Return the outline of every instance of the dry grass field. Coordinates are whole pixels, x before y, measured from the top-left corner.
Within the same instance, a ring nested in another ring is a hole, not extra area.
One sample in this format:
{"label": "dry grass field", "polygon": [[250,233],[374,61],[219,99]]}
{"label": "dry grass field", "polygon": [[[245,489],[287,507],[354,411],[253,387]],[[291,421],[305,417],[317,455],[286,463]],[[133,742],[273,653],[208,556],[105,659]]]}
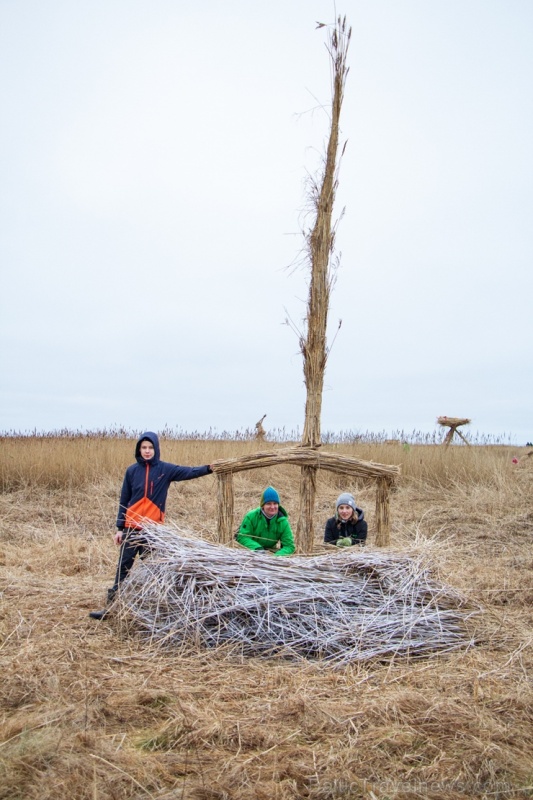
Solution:
{"label": "dry grass field", "polygon": [[[167,800],[368,798],[372,800],[533,798],[533,457],[511,462],[528,451],[504,446],[403,446],[396,443],[327,445],[327,449],[382,463],[401,465],[402,477],[391,499],[391,551],[424,554],[437,579],[458,589],[483,611],[471,621],[474,645],[463,651],[412,661],[405,658],[360,663],[336,670],[316,662],[293,663],[276,660],[228,660],[223,653],[193,651],[186,657],[147,648],[115,618],[98,623],[88,617],[89,610],[100,607],[115,570],[117,552],[112,540],[122,473],[132,460],[133,442],[118,438],[74,437],[4,437],[0,455],[1,512],[0,735],[0,799],[5,800],[122,800],[126,798]],[[166,519],[193,530],[199,537],[215,541],[216,479],[212,476],[171,486]],[[236,476],[236,520],[257,503],[263,486],[273,483],[295,522],[300,470],[285,466]],[[319,473],[316,511],[317,541],[340,491],[353,491],[369,522],[369,549],[374,548],[374,486],[345,484],[341,476]],[[163,459],[194,466],[256,450],[253,441],[162,441]]]}

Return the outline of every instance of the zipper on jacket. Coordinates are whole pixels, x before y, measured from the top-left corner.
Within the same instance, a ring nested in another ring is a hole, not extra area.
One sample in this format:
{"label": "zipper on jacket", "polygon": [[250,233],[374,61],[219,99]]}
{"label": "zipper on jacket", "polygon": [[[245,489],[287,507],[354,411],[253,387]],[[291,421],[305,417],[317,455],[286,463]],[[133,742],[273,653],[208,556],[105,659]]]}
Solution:
{"label": "zipper on jacket", "polygon": [[148,498],[148,482],[149,476],[150,466],[147,462],[146,467],[146,472],[145,485],[144,496]]}

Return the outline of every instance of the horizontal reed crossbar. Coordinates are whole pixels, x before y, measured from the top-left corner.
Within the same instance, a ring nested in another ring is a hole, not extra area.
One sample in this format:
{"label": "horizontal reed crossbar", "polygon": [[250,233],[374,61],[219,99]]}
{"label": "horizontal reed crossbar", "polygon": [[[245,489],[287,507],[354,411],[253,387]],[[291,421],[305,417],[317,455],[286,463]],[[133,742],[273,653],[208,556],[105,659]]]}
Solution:
{"label": "horizontal reed crossbar", "polygon": [[365,478],[386,478],[392,482],[400,476],[400,467],[395,465],[385,465],[377,463],[364,461],[351,457],[326,452],[312,448],[294,447],[255,453],[235,458],[216,460],[212,465],[213,472],[221,474],[249,470],[283,464],[290,464],[298,466],[308,466]]}

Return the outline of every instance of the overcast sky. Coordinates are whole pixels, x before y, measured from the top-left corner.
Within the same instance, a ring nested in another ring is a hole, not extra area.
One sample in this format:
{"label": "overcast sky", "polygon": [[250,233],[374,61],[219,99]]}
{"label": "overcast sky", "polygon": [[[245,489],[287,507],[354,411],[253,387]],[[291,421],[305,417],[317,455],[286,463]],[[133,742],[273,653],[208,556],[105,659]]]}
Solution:
{"label": "overcast sky", "polygon": [[[301,328],[306,309],[308,272],[291,268],[301,252],[306,215],[306,176],[318,170],[329,128],[331,92],[326,30],[315,25],[335,21],[335,5],[324,0],[196,0],[0,0],[1,406],[0,431],[90,430],[123,426],[133,429],[240,430],[251,427],[264,413],[266,431],[303,428],[305,393],[297,336],[285,320]],[[323,400],[322,431],[434,431],[438,415],[472,417],[472,433],[507,437],[518,445],[533,440],[532,397],[533,2],[529,0],[352,0],[336,12],[347,15],[353,30],[341,127],[347,146],[341,165],[337,202],[339,267],[330,307],[330,342],[342,320],[329,357]]]}

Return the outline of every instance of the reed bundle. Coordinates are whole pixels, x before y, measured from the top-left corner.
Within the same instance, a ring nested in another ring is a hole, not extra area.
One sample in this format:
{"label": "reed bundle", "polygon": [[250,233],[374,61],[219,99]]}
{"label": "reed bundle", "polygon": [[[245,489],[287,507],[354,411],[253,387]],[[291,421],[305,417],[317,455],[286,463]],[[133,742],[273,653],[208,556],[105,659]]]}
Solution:
{"label": "reed bundle", "polygon": [[470,424],[471,420],[470,418],[459,418],[453,417],[441,416],[437,418],[438,425],[444,426],[455,427]]}
{"label": "reed bundle", "polygon": [[391,480],[398,479],[400,472],[400,467],[393,465],[386,465],[365,461],[352,457],[323,451],[312,448],[298,446],[254,453],[234,458],[216,460],[212,465],[213,472],[220,474],[236,472],[272,466],[280,464],[290,464],[313,467],[365,478],[376,478],[385,477]]}
{"label": "reed bundle", "polygon": [[317,658],[340,667],[354,661],[401,655],[419,657],[464,647],[471,643],[464,624],[469,612],[458,593],[434,580],[419,559],[397,554],[359,550],[308,557],[276,558],[269,554],[217,545],[193,538],[183,529],[151,525],[145,533],[150,542],[150,554],[125,581],[118,600],[121,613],[151,642],[178,648],[183,653],[197,647],[214,648],[226,645],[232,654],[247,657]]}

